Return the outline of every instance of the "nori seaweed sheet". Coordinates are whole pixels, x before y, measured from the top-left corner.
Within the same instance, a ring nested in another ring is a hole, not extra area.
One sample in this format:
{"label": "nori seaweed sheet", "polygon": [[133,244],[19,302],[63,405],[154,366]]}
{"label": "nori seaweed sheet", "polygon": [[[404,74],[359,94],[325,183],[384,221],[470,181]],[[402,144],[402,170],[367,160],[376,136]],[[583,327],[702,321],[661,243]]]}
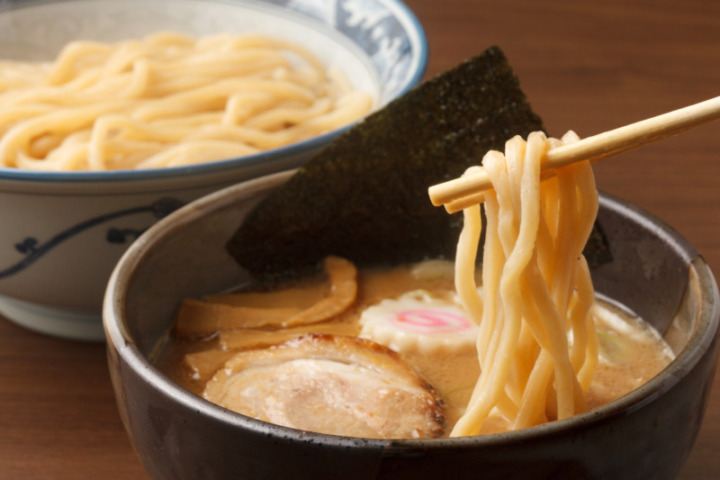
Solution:
{"label": "nori seaweed sheet", "polygon": [[361,266],[388,265],[418,261],[428,258],[453,258],[463,218],[460,214],[450,215],[442,208],[431,205],[427,192],[428,186],[460,176],[468,166],[480,164],[483,155],[490,149],[504,150],[504,143],[513,136],[544,129],[540,117],[534,113],[504,53],[497,46],[423,83],[349,129],[294,174],[286,185],[273,192],[254,209],[227,244],[227,251],[242,266],[259,278],[272,278],[282,274],[300,273],[312,268],[325,257],[332,254],[346,258]]}

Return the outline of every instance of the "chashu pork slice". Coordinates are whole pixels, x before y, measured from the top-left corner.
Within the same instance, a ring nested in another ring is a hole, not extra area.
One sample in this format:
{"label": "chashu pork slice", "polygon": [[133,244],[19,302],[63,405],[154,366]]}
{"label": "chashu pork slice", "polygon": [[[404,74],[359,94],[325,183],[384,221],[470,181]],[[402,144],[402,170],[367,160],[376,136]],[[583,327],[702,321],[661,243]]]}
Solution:
{"label": "chashu pork slice", "polygon": [[311,333],[268,348],[239,352],[224,365],[206,385],[203,395],[206,399],[236,412],[272,423],[302,430],[336,435],[371,438],[433,438],[442,436],[444,425],[442,402],[431,387],[391,350],[371,341],[353,337]]}

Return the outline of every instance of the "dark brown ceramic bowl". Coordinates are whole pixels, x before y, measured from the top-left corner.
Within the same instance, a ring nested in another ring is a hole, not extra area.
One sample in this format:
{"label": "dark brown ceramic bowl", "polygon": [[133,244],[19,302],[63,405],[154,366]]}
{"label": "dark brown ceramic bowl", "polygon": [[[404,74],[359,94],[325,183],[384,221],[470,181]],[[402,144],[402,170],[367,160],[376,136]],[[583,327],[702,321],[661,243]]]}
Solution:
{"label": "dark brown ceramic bowl", "polygon": [[328,436],[276,426],[230,412],[184,390],[155,368],[149,358],[172,322],[173,313],[182,298],[223,290],[241,281],[244,275],[222,248],[244,214],[269,191],[284,182],[290,174],[282,173],[240,184],[198,200],[159,222],[131,246],[114,272],[106,294],[104,316],[110,369],[122,419],[138,454],[153,479],[370,479],[446,478],[521,479],[670,479],[676,477],[692,446],[702,419],[714,371],[720,308],[717,285],[705,262],[687,241],[654,217],[617,199],[602,194],[598,222],[599,232],[588,249],[596,290],[629,306],[661,331],[678,356],[661,374],[635,391],[610,404],[573,418],[511,433],[453,439],[388,441]]}

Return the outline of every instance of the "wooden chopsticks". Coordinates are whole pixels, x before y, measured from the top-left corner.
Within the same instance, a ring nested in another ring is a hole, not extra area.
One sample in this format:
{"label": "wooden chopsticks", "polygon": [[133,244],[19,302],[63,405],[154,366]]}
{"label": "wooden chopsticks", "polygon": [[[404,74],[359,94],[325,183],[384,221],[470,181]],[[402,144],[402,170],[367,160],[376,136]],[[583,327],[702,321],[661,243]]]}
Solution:
{"label": "wooden chopsticks", "polygon": [[[541,167],[548,175],[551,170],[581,160],[597,161],[684,131],[716,119],[720,117],[720,96],[705,101],[586,138],[574,143],[561,146],[548,151]],[[432,203],[437,206],[444,205],[450,214],[484,200],[484,192],[492,188],[488,176],[481,167],[476,172],[442,183],[429,187],[428,192]]]}

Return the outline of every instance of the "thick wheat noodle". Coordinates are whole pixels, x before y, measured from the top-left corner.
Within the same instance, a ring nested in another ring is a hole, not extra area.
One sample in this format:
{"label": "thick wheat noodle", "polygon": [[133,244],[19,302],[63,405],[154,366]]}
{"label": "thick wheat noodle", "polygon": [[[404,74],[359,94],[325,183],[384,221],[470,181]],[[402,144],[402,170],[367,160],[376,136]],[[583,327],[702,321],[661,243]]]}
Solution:
{"label": "thick wheat noodle", "polygon": [[[459,297],[472,318],[482,318],[484,305],[477,294],[477,287],[475,279],[475,265],[477,246],[480,239],[482,228],[479,205],[475,205],[464,210],[464,226],[458,242],[458,250],[467,252],[467,257],[461,262],[457,262],[455,274]],[[506,396],[502,395],[498,400],[498,408],[506,415],[516,416],[516,407]],[[487,349],[484,344],[478,343],[479,355],[483,359]],[[482,326],[486,332],[492,333],[490,322],[486,322]],[[480,167],[470,167],[467,172],[471,172]],[[484,308],[493,308],[489,302]],[[475,394],[480,391],[476,389]]]}
{"label": "thick wheat noodle", "polygon": [[483,158],[483,165],[494,186],[484,202],[487,221],[483,256],[482,289],[478,291],[469,265],[475,265],[475,250],[480,234],[479,206],[471,206],[464,211],[465,226],[458,244],[456,282],[461,303],[480,327],[477,344],[481,373],[465,412],[452,431],[453,437],[481,433],[484,421],[491,416],[502,416],[511,430],[523,428],[554,419],[566,418],[586,410],[585,393],[590,384],[598,353],[596,334],[590,312],[595,297],[589,270],[582,251],[593,224],[598,206],[591,166],[586,162],[563,167],[556,176],[541,183],[541,160],[549,148],[578,140],[571,131],[562,140],[548,139],[540,132],[532,132],[526,142],[518,137],[507,142],[505,154],[490,152]]}
{"label": "thick wheat noodle", "polygon": [[37,64],[3,61],[0,66],[0,167],[52,170],[96,170],[164,167],[236,157],[283,146],[321,134],[357,120],[371,109],[373,101],[368,93],[355,91],[343,73],[323,65],[317,57],[296,43],[260,35],[239,35],[221,34],[198,38],[162,31],[140,40],[129,40],[115,44],[81,41],[69,43],[52,64]]}
{"label": "thick wheat noodle", "polygon": [[[489,343],[484,341],[499,331],[495,327],[495,320],[498,316],[497,293],[498,282],[491,281],[495,278],[499,278],[505,261],[505,256],[499,244],[498,233],[498,220],[496,215],[489,215],[487,219],[486,238],[485,243],[482,274],[484,304],[483,317],[477,317],[484,319],[480,325],[478,337],[478,354],[480,359],[484,360],[488,354],[487,349]],[[485,204],[486,212],[497,210],[497,200],[493,197],[487,197]],[[479,214],[476,221],[480,222]]]}
{"label": "thick wheat noodle", "polygon": [[482,228],[480,217],[480,209],[479,205],[475,205],[466,209],[464,213],[465,226],[462,230],[458,242],[458,249],[464,251],[468,252],[466,262],[456,264],[455,273],[455,282],[458,287],[458,296],[462,299],[464,307],[469,311],[472,318],[482,318],[483,312],[483,304],[476,292],[477,292],[477,286],[475,278],[475,270],[477,246],[480,240]]}
{"label": "thick wheat noodle", "polygon": [[581,386],[584,392],[590,387],[593,372],[598,362],[598,341],[595,333],[593,320],[590,314],[594,293],[588,265],[584,257],[579,259],[579,278],[575,297],[576,301],[572,308],[571,315],[573,327],[573,343],[571,351],[571,360]]}

